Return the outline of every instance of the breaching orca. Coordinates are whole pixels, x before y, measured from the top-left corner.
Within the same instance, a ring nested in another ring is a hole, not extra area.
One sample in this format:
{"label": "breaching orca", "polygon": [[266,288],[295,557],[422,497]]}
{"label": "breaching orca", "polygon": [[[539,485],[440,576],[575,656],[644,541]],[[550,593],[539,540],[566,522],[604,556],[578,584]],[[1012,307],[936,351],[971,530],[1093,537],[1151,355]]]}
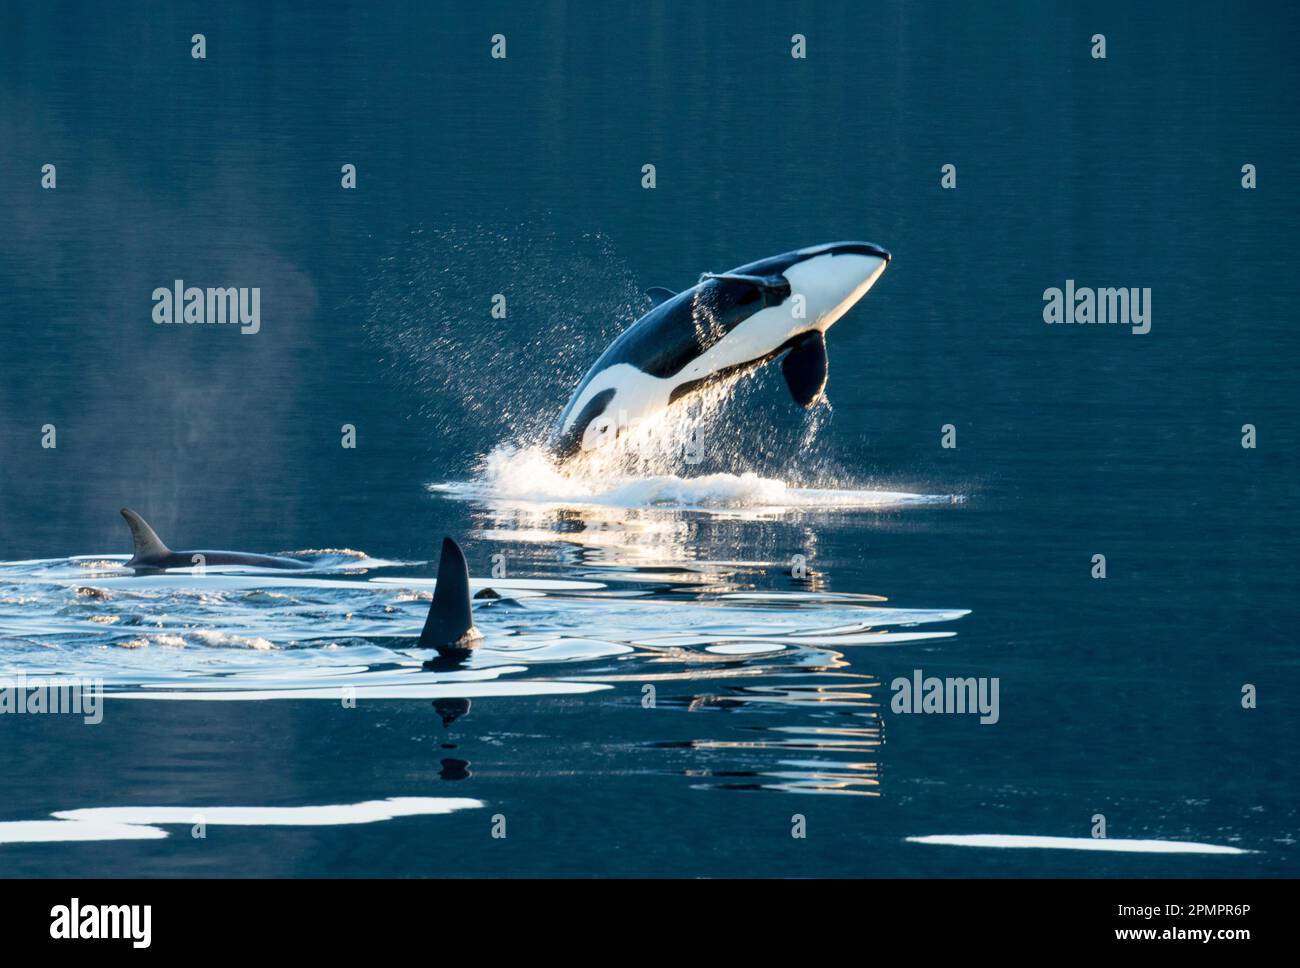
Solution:
{"label": "breaching orca", "polygon": [[678,294],[658,287],[647,291],[654,307],[625,331],[605,350],[578,386],[561,415],[552,440],[552,453],[560,460],[601,447],[641,421],[664,410],[675,401],[715,381],[755,367],[786,352],[781,368],[795,402],[809,408],[821,398],[828,375],[824,332],[862,298],[880,277],[891,258],[889,251],[870,243],[844,242],[815,246],[754,262],[720,274],[706,273],[696,285]]}
{"label": "breaching orca", "polygon": [[170,568],[221,565],[244,565],[267,568],[292,569],[308,569],[312,567],[309,563],[289,558],[228,551],[171,551],[140,515],[130,509],[122,508],[120,512],[130,527],[134,545],[134,556],[127,562],[127,566],[139,570],[164,570]]}
{"label": "breaching orca", "polygon": [[[464,658],[480,644],[483,635],[473,624],[468,568],[462,549],[451,537],[445,537],[443,543],[432,601],[419,641],[419,648],[434,649],[443,660],[455,660]],[[423,664],[431,668],[442,668],[443,664],[434,659]]]}

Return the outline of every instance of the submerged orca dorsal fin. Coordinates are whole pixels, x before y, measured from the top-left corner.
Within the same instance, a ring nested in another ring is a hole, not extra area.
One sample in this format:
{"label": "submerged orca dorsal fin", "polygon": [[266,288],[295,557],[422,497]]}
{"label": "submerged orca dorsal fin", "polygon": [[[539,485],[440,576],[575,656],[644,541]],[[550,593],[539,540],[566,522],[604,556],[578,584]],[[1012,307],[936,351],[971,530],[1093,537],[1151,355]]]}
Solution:
{"label": "submerged orca dorsal fin", "polygon": [[132,533],[134,556],[127,564],[135,564],[164,557],[172,553],[150,526],[139,514],[128,508],[123,508],[119,511],[129,526]]}
{"label": "submerged orca dorsal fin", "polygon": [[652,308],[657,307],[678,294],[664,287],[651,287],[644,292],[651,300],[652,304]]}
{"label": "submerged orca dorsal fin", "polygon": [[804,409],[812,406],[822,396],[828,377],[828,360],[824,335],[819,331],[812,331],[801,338],[792,348],[781,363],[782,371],[792,396]]}
{"label": "submerged orca dorsal fin", "polygon": [[441,655],[462,655],[476,646],[481,635],[473,624],[468,568],[463,552],[455,540],[447,536],[443,542],[433,598],[419,642],[419,647],[436,649]]}

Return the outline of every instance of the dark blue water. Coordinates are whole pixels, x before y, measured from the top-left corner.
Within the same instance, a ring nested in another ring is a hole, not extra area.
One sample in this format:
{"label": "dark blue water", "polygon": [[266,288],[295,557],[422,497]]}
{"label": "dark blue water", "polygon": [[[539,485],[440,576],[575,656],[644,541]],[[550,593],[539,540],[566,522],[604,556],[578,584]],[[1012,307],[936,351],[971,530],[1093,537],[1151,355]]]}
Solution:
{"label": "dark blue water", "polygon": [[[122,692],[270,682],[276,695],[243,701],[107,701],[101,725],[66,716],[3,715],[0,871],[18,874],[1294,875],[1297,871],[1295,311],[1296,12],[1287,6],[1155,5],[771,4],[486,4],[435,5],[7,6],[0,21],[0,560],[0,587],[0,673],[95,674]],[[703,464],[583,485],[570,495],[501,455],[536,439],[607,342],[647,308],[640,292],[817,242],[863,237],[893,251],[886,276],[830,333],[830,407],[802,414],[770,366],[738,387],[708,424]],[[494,649],[461,679],[427,679],[420,695],[379,696],[394,677],[418,675],[419,584],[444,533],[461,538],[477,577],[503,552],[510,577],[595,582],[482,616]],[[153,588],[63,559],[130,552],[121,505],[141,511],[173,546],[365,553],[326,568],[325,586],[214,585],[210,576]],[[19,824],[82,808],[336,807],[392,798],[463,798],[480,804],[356,824],[216,823],[198,840],[176,819],[155,839],[34,842]],[[151,292],[180,278],[190,285],[261,287],[261,331],[153,324]],[[1152,289],[1152,330],[1043,324],[1043,290],[1066,283]],[[937,846],[905,838],[976,833],[1090,838],[1099,813],[1111,838],[1187,841],[1252,851],[1230,856]],[[1000,680],[1000,719],[893,713],[890,683],[914,672]],[[933,628],[956,634],[871,647],[833,640],[849,621],[892,630],[874,607],[958,613]],[[334,673],[356,676],[358,704],[282,695]],[[810,629],[820,637],[779,651],[709,652],[709,646]],[[476,675],[525,685],[506,696],[457,689]],[[862,500],[879,491],[961,498],[928,503]],[[790,58],[791,34],[807,35],[808,58]],[[340,188],[341,165],[357,165],[357,189]],[[490,58],[492,34],[507,36],[508,57]],[[207,59],[191,58],[192,34],[206,34]],[[57,189],[41,189],[42,165],[56,165]],[[1097,32],[1107,35],[1106,60],[1088,54]],[[958,187],[940,188],[940,166],[952,163]]]}

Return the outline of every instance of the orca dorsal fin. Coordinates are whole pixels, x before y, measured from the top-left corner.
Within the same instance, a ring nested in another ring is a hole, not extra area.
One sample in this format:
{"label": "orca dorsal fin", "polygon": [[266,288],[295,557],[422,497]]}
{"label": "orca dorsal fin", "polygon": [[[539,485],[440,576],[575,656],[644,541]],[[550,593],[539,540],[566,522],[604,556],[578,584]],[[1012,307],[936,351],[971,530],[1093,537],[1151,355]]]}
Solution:
{"label": "orca dorsal fin", "polygon": [[824,335],[819,331],[813,331],[804,335],[792,348],[781,363],[782,371],[792,396],[804,409],[812,406],[822,396],[828,377],[828,360]]}
{"label": "orca dorsal fin", "polygon": [[419,641],[419,647],[436,649],[441,655],[463,655],[476,646],[481,635],[473,623],[467,562],[459,545],[449,536],[443,542],[433,598]]}
{"label": "orca dorsal fin", "polygon": [[123,508],[119,511],[129,526],[132,534],[134,555],[128,564],[135,564],[164,557],[172,553],[150,526],[139,514],[128,508]]}
{"label": "orca dorsal fin", "polygon": [[734,273],[703,273],[700,279],[701,283],[711,280],[718,280],[744,283],[758,288],[766,307],[779,305],[791,296],[791,286],[789,280],[781,274],[762,276]]}
{"label": "orca dorsal fin", "polygon": [[657,307],[678,294],[664,287],[651,287],[644,292],[651,300],[652,304],[652,308]]}

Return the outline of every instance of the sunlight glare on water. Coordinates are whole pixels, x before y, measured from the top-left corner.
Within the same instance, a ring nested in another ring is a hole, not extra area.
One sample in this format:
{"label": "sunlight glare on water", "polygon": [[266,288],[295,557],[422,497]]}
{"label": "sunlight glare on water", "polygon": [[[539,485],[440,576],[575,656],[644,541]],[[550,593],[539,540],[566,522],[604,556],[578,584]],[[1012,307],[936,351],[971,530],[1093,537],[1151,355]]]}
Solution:
{"label": "sunlight glare on water", "polygon": [[[579,696],[606,692],[625,682],[652,683],[669,691],[662,700],[666,710],[753,709],[839,708],[854,717],[829,736],[821,726],[779,726],[770,739],[738,745],[707,735],[686,744],[661,740],[661,750],[690,749],[765,759],[791,749],[823,751],[828,757],[809,765],[775,756],[755,779],[737,785],[727,769],[715,779],[685,767],[694,787],[876,795],[875,766],[835,765],[834,755],[863,749],[844,738],[878,736],[879,716],[873,677],[848,672],[850,650],[901,647],[955,637],[945,625],[966,616],[964,609],[894,608],[877,595],[746,591],[766,564],[698,563],[685,581],[627,562],[591,581],[584,566],[564,578],[474,577],[470,587],[500,596],[476,600],[475,619],[485,643],[465,661],[432,671],[421,664],[430,653],[415,647],[434,583],[421,564],[320,556],[315,572],[286,575],[229,569],[219,574],[132,575],[120,556],[97,556],[0,563],[0,680],[57,683],[75,677],[102,681],[106,701],[176,701],[419,700],[468,705],[512,697]],[[95,838],[89,827],[23,828],[14,837]]]}

